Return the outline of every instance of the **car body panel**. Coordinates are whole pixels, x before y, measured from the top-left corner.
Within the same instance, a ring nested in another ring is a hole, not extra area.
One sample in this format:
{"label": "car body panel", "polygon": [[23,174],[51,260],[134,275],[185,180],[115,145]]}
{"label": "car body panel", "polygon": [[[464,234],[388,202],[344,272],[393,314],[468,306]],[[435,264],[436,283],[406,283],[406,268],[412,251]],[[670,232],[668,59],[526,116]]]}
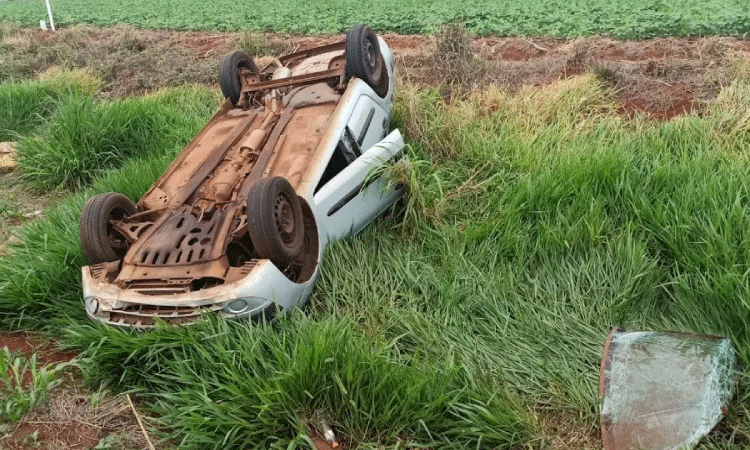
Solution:
{"label": "car body panel", "polygon": [[313,208],[320,227],[327,240],[340,238],[358,232],[403,194],[401,189],[388,188],[386,181],[380,178],[368,180],[368,175],[377,167],[390,161],[400,153],[404,145],[399,132],[395,130],[380,142],[375,144],[322,187],[313,197]]}

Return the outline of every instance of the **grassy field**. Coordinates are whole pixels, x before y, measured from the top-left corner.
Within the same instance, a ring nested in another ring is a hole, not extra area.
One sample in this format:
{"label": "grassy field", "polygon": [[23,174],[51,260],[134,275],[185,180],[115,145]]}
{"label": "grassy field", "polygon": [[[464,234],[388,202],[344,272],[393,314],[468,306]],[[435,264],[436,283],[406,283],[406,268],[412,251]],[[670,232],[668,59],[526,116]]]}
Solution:
{"label": "grassy field", "polygon": [[[144,28],[238,31],[244,30],[315,34],[343,32],[356,22],[369,23],[377,32],[428,33],[436,32],[441,24],[460,21],[473,32],[485,35],[517,35],[567,37],[597,34],[605,34],[620,38],[641,38],[657,36],[722,35],[741,35],[750,32],[750,10],[744,0],[664,0],[645,2],[594,0],[567,1],[550,0],[508,1],[486,1],[469,5],[459,0],[442,1],[434,0],[419,3],[388,0],[358,2],[342,1],[289,1],[281,2],[265,0],[248,3],[224,0],[201,2],[193,0],[178,0],[156,3],[143,0],[135,0],[119,4],[104,0],[60,0],[53,3],[55,21],[58,26],[70,26],[81,22],[107,26],[125,23]],[[17,21],[26,26],[37,26],[40,19],[47,19],[45,3],[39,0],[17,1],[0,1],[0,21]]]}
{"label": "grassy field", "polygon": [[[80,266],[85,263],[78,237],[78,218],[85,199],[98,192],[119,191],[136,200],[208,117],[218,102],[217,93],[201,87],[166,90],[144,97],[103,101],[67,85],[32,133],[20,141],[19,162],[30,184],[70,189],[70,195],[42,219],[26,225],[9,255],[0,258],[0,329],[41,329],[84,353],[80,363],[90,382],[141,393],[163,436],[183,448],[290,448],[311,446],[305,431],[326,416],[347,447],[370,448],[551,448],[561,429],[578,433],[564,442],[570,448],[596,448],[598,417],[597,378],[604,339],[611,326],[721,334],[731,339],[742,362],[750,363],[750,285],[747,279],[750,257],[750,67],[740,64],[703,115],[689,115],[662,123],[619,115],[606,80],[590,73],[546,86],[524,88],[514,97],[495,87],[444,101],[440,90],[401,86],[394,120],[410,143],[411,171],[394,168],[394,178],[409,182],[409,197],[360,235],[330,247],[309,306],[274,323],[256,326],[213,320],[194,326],[135,333],[100,326],[87,320],[81,303]],[[744,365],[725,425],[699,445],[704,449],[745,448],[750,442],[748,371]],[[49,95],[43,82],[30,89],[38,95]],[[18,84],[3,84],[0,91],[19,92]],[[123,147],[128,153],[111,159],[112,149]]]}

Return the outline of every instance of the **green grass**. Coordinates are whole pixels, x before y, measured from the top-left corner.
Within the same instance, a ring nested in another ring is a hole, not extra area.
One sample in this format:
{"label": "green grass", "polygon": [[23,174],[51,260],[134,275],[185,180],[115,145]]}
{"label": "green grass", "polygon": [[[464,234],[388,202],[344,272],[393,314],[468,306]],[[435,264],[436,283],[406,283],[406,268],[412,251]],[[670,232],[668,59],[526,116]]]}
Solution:
{"label": "green grass", "polygon": [[[442,24],[461,20],[471,32],[486,35],[523,35],[565,37],[598,34],[607,34],[620,38],[640,38],[657,36],[722,35],[741,35],[750,31],[750,14],[743,0],[680,1],[668,0],[649,2],[590,0],[574,2],[559,2],[554,0],[500,1],[472,5],[456,0],[413,3],[391,0],[353,3],[341,0],[305,2],[297,0],[281,3],[267,0],[244,4],[229,1],[203,2],[184,0],[156,4],[143,0],[136,0],[118,6],[103,0],[61,0],[52,5],[56,24],[62,27],[84,22],[104,26],[124,23],[143,28],[237,31],[247,30],[286,33],[339,33],[356,23],[369,23],[379,32],[395,32],[411,34],[432,33]],[[45,3],[39,0],[0,2],[0,21],[17,21],[26,26],[37,27],[40,19],[46,19]]]}
{"label": "green grass", "polygon": [[[98,180],[89,188],[75,196],[62,201],[55,207],[48,211],[43,219],[27,224],[21,232],[23,243],[11,246],[13,255],[0,260],[0,271],[5,277],[0,284],[1,299],[0,304],[0,329],[16,328],[49,329],[56,333],[67,328],[70,323],[82,323],[86,321],[85,313],[80,307],[81,293],[80,267],[86,263],[80,244],[78,225],[81,211],[86,200],[97,193],[118,191],[136,201],[163,172],[180,149],[174,147],[159,153],[154,153],[130,160],[117,170]],[[57,280],[53,284],[48,280]]]}
{"label": "green grass", "polygon": [[64,186],[74,189],[86,186],[103,173],[119,166],[127,159],[150,153],[162,154],[167,150],[186,145],[202,126],[219,103],[215,92],[197,86],[157,93],[149,96],[102,102],[97,102],[89,96],[67,96],[59,100],[55,114],[48,119],[39,133],[27,136],[19,142],[17,148],[18,164],[22,171],[24,179],[34,186],[45,188]]}
{"label": "green grass", "polygon": [[[176,440],[181,448],[285,448],[293,443],[310,445],[306,430],[324,416],[332,421],[343,443],[368,443],[427,445],[433,448],[475,447],[485,445],[495,448],[507,448],[527,437],[531,426],[514,398],[509,393],[468,385],[465,369],[455,360],[431,361],[416,353],[402,353],[395,342],[374,341],[362,335],[350,319],[329,317],[318,321],[296,312],[271,325],[263,324],[250,328],[247,324],[213,320],[185,329],[169,328],[146,334],[135,334],[89,325],[76,327],[67,334],[70,341],[82,346],[89,345],[97,359],[105,363],[92,368],[96,376],[115,383],[136,386],[147,395],[157,391],[151,411],[172,428],[164,437]],[[165,391],[164,386],[180,386]]]}
{"label": "green grass", "polygon": [[[730,338],[742,362],[750,363],[750,283],[746,280],[750,262],[750,83],[739,74],[702,116],[692,115],[657,125],[641,115],[632,120],[617,115],[611,94],[591,74],[544,87],[524,88],[513,98],[495,88],[444,103],[437,91],[402,87],[394,119],[410,141],[411,171],[408,176],[410,195],[395,211],[355,237],[329,247],[309,307],[270,325],[253,326],[213,319],[196,326],[132,333],[88,322],[81,302],[80,267],[84,262],[78,239],[78,216],[85,199],[97,192],[120,191],[136,200],[169,163],[177,147],[143,154],[98,177],[89,187],[23,229],[23,243],[11,246],[13,254],[0,259],[0,328],[44,329],[91,357],[86,370],[94,380],[143,394],[165,435],[186,448],[311,447],[304,433],[320,414],[328,415],[338,436],[363,448],[425,446],[438,448],[548,448],[553,436],[542,425],[547,414],[559,417],[569,428],[593,435],[598,427],[597,381],[603,341],[611,327],[720,334]],[[750,443],[748,370],[738,372],[738,392],[722,430],[701,443],[701,448],[742,448]]]}
{"label": "green grass", "polygon": [[50,74],[45,78],[32,82],[10,82],[0,84],[0,141],[13,141],[32,132],[38,127],[54,112],[58,102],[61,98],[78,94],[90,94],[96,84],[96,80],[86,76],[83,72],[60,72]]}
{"label": "green grass", "polygon": [[0,424],[17,422],[23,415],[45,400],[51,390],[57,386],[63,381],[60,376],[63,371],[76,363],[74,362],[64,362],[49,366],[39,366],[36,352],[27,358],[10,352],[6,346],[0,350],[0,392],[1,396],[0,405]]}

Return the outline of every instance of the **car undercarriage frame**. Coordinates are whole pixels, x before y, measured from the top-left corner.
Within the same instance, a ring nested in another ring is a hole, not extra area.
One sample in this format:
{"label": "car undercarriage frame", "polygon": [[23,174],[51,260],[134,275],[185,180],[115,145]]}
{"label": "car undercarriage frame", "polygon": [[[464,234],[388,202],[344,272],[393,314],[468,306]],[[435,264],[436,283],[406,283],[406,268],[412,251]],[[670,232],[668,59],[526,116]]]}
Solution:
{"label": "car undercarriage frame", "polygon": [[[395,85],[392,54],[380,39],[387,52],[387,62],[377,49],[378,67],[372,54],[361,56],[363,45],[351,50],[352,42],[373,43],[370,27],[352,29],[360,33],[346,41],[285,55],[260,70],[246,53],[234,52],[221,61],[220,80],[227,101],[135,206],[119,193],[100,194],[85,206],[81,220],[82,243],[92,265],[83,268],[84,294],[88,316],[110,323],[135,327],[152,326],[158,318],[175,323],[193,322],[205,310],[221,311],[223,315],[254,316],[295,302],[278,300],[289,292],[300,301],[307,297],[312,289],[325,242],[361,228],[401,194],[399,190],[382,191],[385,185],[379,182],[370,187],[363,182],[367,169],[399,154],[404,146],[398,131],[381,141],[386,134]],[[348,231],[339,218],[358,210],[366,218],[353,220]],[[340,194],[329,189],[333,183],[348,190]],[[357,53],[356,69],[353,75],[351,53]],[[359,210],[353,200],[369,194],[369,203],[360,198]],[[379,146],[372,155],[362,156],[365,150]],[[98,247],[106,247],[109,253],[103,257]],[[345,179],[347,174],[358,174],[351,180]],[[328,227],[320,231],[320,222]]]}

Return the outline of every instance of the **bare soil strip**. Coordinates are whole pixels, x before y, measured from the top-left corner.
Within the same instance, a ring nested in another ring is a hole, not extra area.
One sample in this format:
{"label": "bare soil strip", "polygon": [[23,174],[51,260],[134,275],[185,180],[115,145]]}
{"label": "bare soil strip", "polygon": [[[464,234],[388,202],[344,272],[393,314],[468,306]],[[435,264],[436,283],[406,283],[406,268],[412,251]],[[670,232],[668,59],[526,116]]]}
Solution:
{"label": "bare soil strip", "polygon": [[[736,60],[750,58],[750,41],[733,38],[715,37],[693,39],[661,38],[638,41],[619,41],[600,37],[569,40],[488,37],[471,39],[470,46],[476,64],[463,64],[462,82],[464,89],[480,88],[489,84],[499,84],[512,94],[527,85],[543,85],[586,72],[593,71],[616,89],[621,113],[629,115],[641,111],[658,120],[668,120],[677,115],[702,110],[728,80]],[[162,87],[193,82],[215,84],[219,58],[234,48],[244,48],[257,57],[278,55],[296,48],[306,48],[340,40],[342,36],[304,36],[267,34],[209,33],[156,30],[139,30],[124,26],[109,28],[77,26],[55,33],[26,29],[0,42],[0,59],[9,64],[0,73],[0,80],[14,74],[17,79],[43,72],[51,67],[84,68],[105,79],[104,89],[113,95],[138,94]],[[435,37],[387,34],[385,38],[397,57],[397,70],[402,78],[416,84],[432,87],[450,82],[461,67],[446,67]]]}

